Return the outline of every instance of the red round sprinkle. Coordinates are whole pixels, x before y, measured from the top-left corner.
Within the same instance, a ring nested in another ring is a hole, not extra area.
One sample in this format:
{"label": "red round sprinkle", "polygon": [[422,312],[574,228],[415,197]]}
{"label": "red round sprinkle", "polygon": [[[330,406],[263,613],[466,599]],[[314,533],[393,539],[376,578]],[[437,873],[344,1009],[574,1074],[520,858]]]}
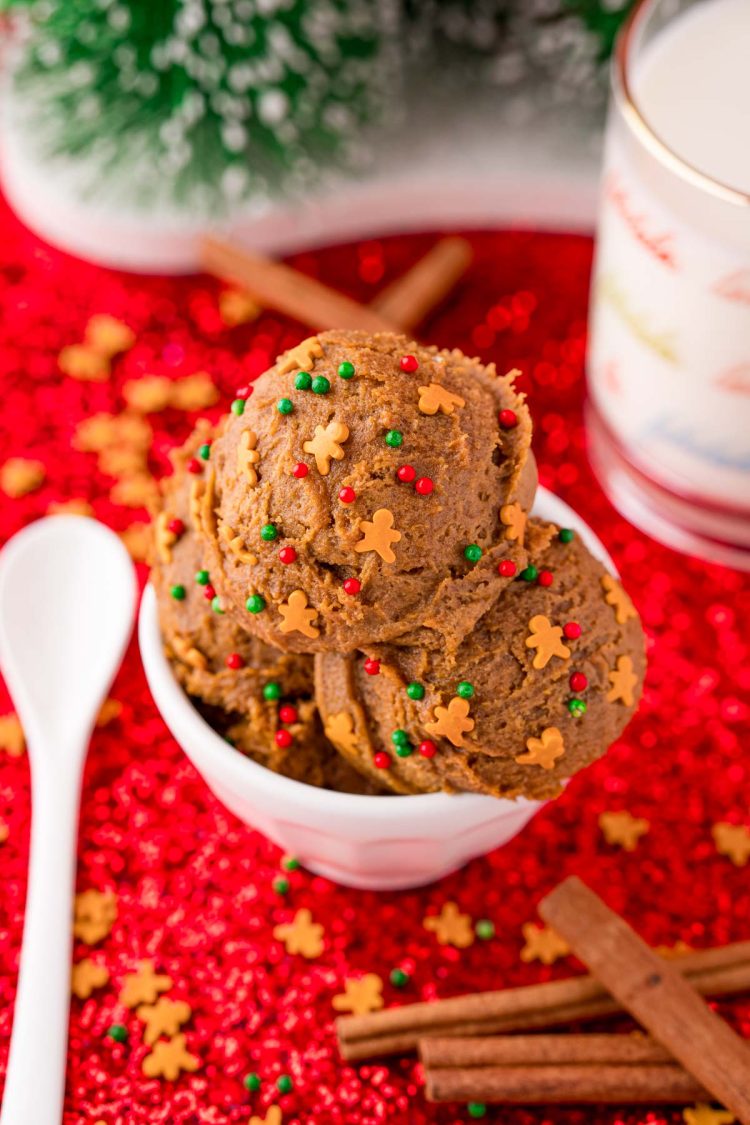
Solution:
{"label": "red round sprinkle", "polygon": [[547,570],[541,570],[538,576],[537,581],[540,586],[547,587],[551,586],[553,582],[553,575],[551,571]]}
{"label": "red round sprinkle", "polygon": [[419,477],[415,483],[415,490],[419,495],[426,496],[431,494],[434,489],[434,484],[431,478],[427,477]]}
{"label": "red round sprinkle", "polygon": [[380,769],[388,769],[391,764],[391,758],[388,753],[382,751],[376,752],[373,758],[373,762],[376,767]]}
{"label": "red round sprinkle", "polygon": [[377,675],[380,671],[380,663],[378,660],[369,658],[364,661],[364,670],[369,675]]}
{"label": "red round sprinkle", "polygon": [[570,687],[573,692],[582,692],[588,687],[588,681],[586,675],[581,672],[573,672],[570,677],[569,681]]}
{"label": "red round sprinkle", "polygon": [[564,625],[563,630],[564,636],[569,639],[576,639],[580,637],[582,632],[581,627],[577,622],[569,622]]}
{"label": "red round sprinkle", "polygon": [[281,722],[289,724],[297,722],[298,718],[298,711],[292,704],[283,704],[279,710],[279,718]]}
{"label": "red round sprinkle", "polygon": [[356,493],[354,489],[348,486],[343,486],[339,492],[338,497],[341,502],[345,504],[351,504],[356,498]]}
{"label": "red round sprinkle", "polygon": [[513,577],[517,571],[517,565],[511,560],[502,560],[498,565],[497,569],[499,574],[504,577]]}
{"label": "red round sprinkle", "polygon": [[403,483],[410,483],[414,481],[416,474],[415,469],[410,464],[406,464],[399,467],[397,474],[398,479]]}
{"label": "red round sprinkle", "polygon": [[239,398],[244,399],[250,397],[253,392],[253,386],[245,385],[236,389],[235,398]]}
{"label": "red round sprinkle", "polygon": [[282,564],[291,564],[297,559],[297,553],[294,547],[288,546],[279,549],[279,559]]}
{"label": "red round sprinkle", "polygon": [[504,409],[500,411],[498,416],[500,425],[503,429],[513,429],[518,423],[518,418],[516,413],[510,409]]}
{"label": "red round sprinkle", "polygon": [[176,518],[169,521],[167,525],[168,531],[176,536],[181,536],[185,530],[185,523],[180,519]]}
{"label": "red round sprinkle", "polygon": [[360,593],[361,589],[361,581],[353,577],[344,581],[343,586],[344,591],[349,595],[356,595]]}
{"label": "red round sprinkle", "polygon": [[202,472],[203,468],[203,463],[198,459],[193,457],[188,461],[187,466],[188,471],[193,474],[198,474]]}
{"label": "red round sprinkle", "polygon": [[210,601],[216,596],[216,590],[210,583],[203,588],[203,593],[205,599]]}
{"label": "red round sprinkle", "polygon": [[403,355],[400,360],[400,366],[402,370],[407,373],[413,373],[418,369],[419,365],[418,361],[414,355]]}
{"label": "red round sprinkle", "polygon": [[437,749],[436,744],[431,740],[428,739],[421,742],[418,747],[418,752],[420,756],[428,759],[434,757]]}
{"label": "red round sprinkle", "polygon": [[292,745],[293,737],[292,735],[287,729],[278,729],[275,734],[275,742],[280,748],[285,749]]}
{"label": "red round sprinkle", "polygon": [[309,466],[302,462],[298,462],[293,469],[293,474],[295,478],[300,479],[305,478],[309,472]]}
{"label": "red round sprinkle", "polygon": [[233,670],[237,670],[241,669],[245,666],[245,662],[242,656],[238,653],[230,653],[226,658],[225,662],[227,667]]}

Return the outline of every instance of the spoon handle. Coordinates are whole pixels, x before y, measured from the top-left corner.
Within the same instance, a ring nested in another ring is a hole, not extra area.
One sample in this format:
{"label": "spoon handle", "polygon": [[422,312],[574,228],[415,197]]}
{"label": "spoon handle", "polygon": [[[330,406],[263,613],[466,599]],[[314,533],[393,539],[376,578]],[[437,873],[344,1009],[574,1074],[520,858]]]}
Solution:
{"label": "spoon handle", "polygon": [[[71,909],[75,880],[75,862],[80,780],[83,753],[61,755],[46,754],[37,758],[40,768],[32,771],[32,816],[29,870],[22,949],[9,1058],[0,1119],[0,1125],[58,1125],[62,1118],[67,1050],[67,1035],[70,995],[72,932]],[[30,759],[33,764],[34,748],[30,746]]]}

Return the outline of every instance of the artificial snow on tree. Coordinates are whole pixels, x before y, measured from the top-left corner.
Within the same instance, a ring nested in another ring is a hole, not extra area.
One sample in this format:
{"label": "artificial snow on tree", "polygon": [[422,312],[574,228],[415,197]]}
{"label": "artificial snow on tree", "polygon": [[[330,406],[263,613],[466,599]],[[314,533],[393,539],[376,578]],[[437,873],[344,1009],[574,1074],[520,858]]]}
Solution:
{"label": "artificial snow on tree", "polygon": [[13,80],[14,102],[22,127],[43,160],[56,157],[81,161],[81,188],[93,196],[135,182],[139,199],[147,205],[160,198],[209,211],[240,199],[291,188],[315,175],[326,160],[345,161],[356,155],[358,130],[379,116],[393,88],[396,0],[90,0],[39,0],[30,6],[29,35]]}

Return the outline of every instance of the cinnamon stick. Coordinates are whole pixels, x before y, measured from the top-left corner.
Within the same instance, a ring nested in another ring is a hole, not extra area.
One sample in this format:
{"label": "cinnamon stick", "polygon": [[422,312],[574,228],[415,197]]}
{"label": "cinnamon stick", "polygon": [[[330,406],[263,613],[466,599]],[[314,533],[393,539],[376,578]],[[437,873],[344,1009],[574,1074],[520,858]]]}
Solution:
{"label": "cinnamon stick", "polygon": [[539,909],[540,916],[559,933],[602,984],[674,1057],[697,1082],[702,1085],[745,1125],[750,1125],[750,1049],[718,1015],[708,1007],[674,965],[659,958],[627,924],[575,876],[567,879],[541,901]]}
{"label": "cinnamon stick", "polygon": [[472,256],[471,247],[467,240],[459,237],[447,237],[438,241],[423,258],[408,271],[380,292],[371,303],[370,307],[392,322],[399,324],[402,330],[409,331],[422,320],[453,288],[470,264]]}
{"label": "cinnamon stick", "polygon": [[627,1066],[574,1064],[562,1065],[482,1067],[473,1069],[451,1068],[431,1070],[425,1073],[425,1091],[428,1100],[437,1102],[454,1101],[532,1105],[612,1103],[661,1105],[680,1104],[693,1101],[710,1101],[711,1097],[694,1077],[676,1064],[646,1064]]}
{"label": "cinnamon stick", "polygon": [[[590,975],[551,982],[409,1005],[361,1016],[341,1016],[336,1023],[340,1049],[344,1058],[351,1061],[412,1051],[423,1036],[471,1036],[546,1028],[620,1013],[624,1008]],[[698,991],[707,996],[729,995],[750,990],[750,941],[689,953],[672,962],[676,971],[684,973]]]}
{"label": "cinnamon stick", "polygon": [[425,1067],[432,1070],[443,1069],[490,1067],[518,1065],[529,1066],[572,1064],[587,1065],[600,1064],[624,1065],[645,1064],[674,1064],[674,1059],[666,1049],[651,1038],[641,1034],[563,1034],[549,1035],[515,1035],[474,1038],[426,1038],[419,1041],[419,1055]]}

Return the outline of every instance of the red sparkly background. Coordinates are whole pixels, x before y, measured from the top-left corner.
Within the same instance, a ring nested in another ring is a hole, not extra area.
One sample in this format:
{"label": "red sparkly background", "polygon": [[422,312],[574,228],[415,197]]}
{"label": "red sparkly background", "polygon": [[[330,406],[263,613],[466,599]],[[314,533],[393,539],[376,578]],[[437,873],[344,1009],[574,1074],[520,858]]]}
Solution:
{"label": "red sparkly background", "polygon": [[[421,329],[422,337],[522,369],[536,425],[535,447],[542,481],[581,511],[610,549],[645,622],[650,646],[649,672],[641,710],[622,740],[507,846],[426,890],[381,895],[344,889],[300,870],[291,873],[286,897],[272,889],[282,858],[274,846],[235,819],[213,798],[168,733],[149,695],[134,644],[111,693],[124,704],[120,718],[95,733],[86,776],[79,851],[79,888],[114,888],[120,913],[111,933],[92,953],[79,943],[76,958],[89,954],[109,968],[110,985],[72,1006],[65,1124],[242,1123],[277,1102],[287,1123],[467,1122],[466,1107],[428,1107],[414,1059],[351,1067],[339,1061],[332,1028],[332,999],[348,976],[364,970],[383,977],[387,1004],[543,980],[578,970],[567,958],[549,968],[520,962],[522,924],[534,919],[537,900],[566,873],[578,872],[653,943],[707,945],[748,937],[749,874],[717,853],[710,831],[715,821],[750,822],[750,764],[748,760],[750,584],[739,574],[685,558],[657,545],[617,516],[591,477],[582,422],[586,305],[592,243],[587,237],[518,231],[470,233],[477,257],[465,281]],[[122,383],[141,374],[212,373],[227,406],[233,391],[304,333],[300,326],[269,312],[248,325],[227,330],[218,313],[219,284],[204,277],[173,280],[119,274],[81,263],[45,246],[0,209],[2,455],[39,458],[48,473],[42,488],[17,501],[3,499],[1,532],[4,539],[59,500],[87,498],[100,519],[121,531],[147,514],[113,504],[93,454],[70,451],[74,426],[87,414],[122,411]],[[0,751],[0,817],[10,831],[0,850],[0,1061],[6,1059],[23,910],[29,817],[28,760]],[[122,977],[148,956],[176,982],[170,996],[189,1000],[188,1048],[201,1059],[200,1070],[173,1083],[143,1078],[142,1024],[117,1001]],[[336,247],[297,256],[292,264],[365,302],[424,253],[435,237],[424,234]],[[81,339],[88,317],[104,311],[124,319],[138,338],[105,383],[81,383],[59,372],[59,349]],[[420,920],[449,899],[474,918],[494,921],[497,936],[462,951],[439,946]],[[489,1110],[487,1120],[543,1123],[680,1121],[680,1112],[606,1108],[593,1110]],[[313,962],[287,955],[271,930],[305,905],[325,927],[325,951]],[[596,818],[609,808],[648,818],[652,827],[632,854],[604,843]],[[184,438],[196,417],[171,410],[150,417],[156,434],[151,469],[164,472],[168,448]],[[722,1003],[721,1010],[750,1035],[750,1000]],[[410,983],[399,991],[387,979],[394,966],[410,973]],[[128,1027],[128,1042],[116,1043],[104,1034],[114,1022]],[[293,1092],[279,1096],[274,1083],[281,1073],[293,1077]],[[247,1072],[258,1072],[262,1088],[250,1094],[242,1084]]]}

